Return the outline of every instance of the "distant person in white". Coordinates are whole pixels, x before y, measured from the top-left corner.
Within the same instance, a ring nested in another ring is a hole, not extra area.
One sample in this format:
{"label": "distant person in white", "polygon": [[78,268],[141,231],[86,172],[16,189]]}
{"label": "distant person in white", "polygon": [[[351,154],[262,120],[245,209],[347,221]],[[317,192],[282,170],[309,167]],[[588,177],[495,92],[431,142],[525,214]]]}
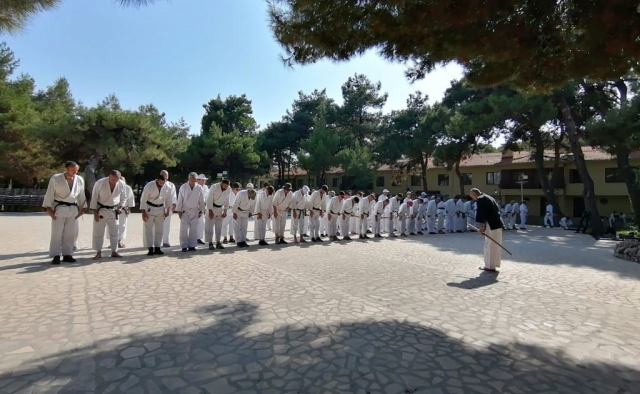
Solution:
{"label": "distant person in white", "polygon": [[69,160],[65,165],[65,172],[53,175],[50,179],[44,199],[43,206],[52,220],[51,225],[51,236],[49,250],[49,256],[53,258],[52,264],[56,265],[60,264],[60,253],[63,257],[62,261],[71,263],[76,261],[73,257],[74,244],[77,237],[77,219],[81,216],[86,202],[84,182],[83,178],[77,175],[79,168],[78,164]]}
{"label": "distant person in white", "polygon": [[118,258],[122,257],[118,252],[118,237],[119,233],[118,224],[118,220],[123,208],[126,203],[126,193],[125,184],[120,181],[121,173],[116,170],[112,170],[108,177],[98,180],[94,186],[90,206],[94,213],[93,234],[93,247],[96,253],[93,259],[98,261],[102,256],[101,250],[103,246],[105,235],[105,227],[109,227],[109,237],[110,241],[111,257]]}
{"label": "distant person in white", "polygon": [[125,246],[123,242],[126,238],[127,234],[127,229],[128,217],[130,213],[130,208],[135,207],[135,200],[132,188],[126,184],[126,180],[124,176],[121,176],[120,180],[124,183],[125,187],[126,200],[123,206],[122,212],[118,219],[118,230],[119,234],[118,245],[119,248],[124,248]]}
{"label": "distant person in white", "polygon": [[177,207],[176,208],[181,221],[180,230],[180,239],[181,247],[183,252],[192,251],[196,251],[197,239],[197,230],[198,220],[202,215],[205,208],[204,197],[203,199],[202,188],[197,182],[197,173],[191,172],[188,177],[188,182],[182,185],[179,190]]}
{"label": "distant person in white", "polygon": [[173,198],[171,189],[167,187],[165,177],[160,174],[156,180],[146,184],[142,192],[140,200],[140,208],[144,225],[143,231],[144,235],[143,239],[144,247],[148,248],[148,255],[164,255],[161,249],[164,226],[164,222],[171,212]]}
{"label": "distant person in white", "polygon": [[169,174],[166,170],[162,170],[160,173],[165,179],[165,185],[169,191],[172,197],[172,201],[170,203],[170,210],[169,214],[164,221],[163,227],[163,234],[162,247],[170,247],[169,238],[170,240],[171,219],[176,208],[177,200],[177,190],[175,184],[169,181]]}

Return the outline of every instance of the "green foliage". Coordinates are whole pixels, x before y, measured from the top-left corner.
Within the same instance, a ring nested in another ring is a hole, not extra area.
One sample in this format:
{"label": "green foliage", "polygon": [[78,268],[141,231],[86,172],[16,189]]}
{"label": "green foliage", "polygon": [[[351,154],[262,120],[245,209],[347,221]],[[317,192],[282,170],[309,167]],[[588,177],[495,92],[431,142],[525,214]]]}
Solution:
{"label": "green foliage", "polygon": [[342,149],[337,155],[337,159],[342,169],[345,179],[352,179],[351,183],[344,185],[348,188],[357,189],[368,189],[371,185],[376,174],[375,168],[372,161],[372,152],[370,148],[361,144],[357,141],[353,146]]}
{"label": "green foliage", "polygon": [[320,185],[326,183],[325,173],[340,163],[336,155],[340,149],[340,138],[334,129],[327,127],[326,121],[323,115],[319,115],[316,121],[311,134],[309,138],[301,143],[301,151],[297,156],[299,166],[304,169],[309,173],[317,176],[317,183]]}
{"label": "green foliage", "polygon": [[345,61],[375,48],[385,59],[413,65],[407,73],[410,78],[420,78],[440,64],[455,62],[465,67],[471,80],[486,86],[509,83],[531,92],[548,92],[573,80],[604,80],[616,78],[638,68],[640,57],[640,44],[637,39],[640,20],[637,1],[545,1],[533,0],[515,1],[457,2],[453,5],[450,0],[417,1],[413,0],[379,1],[323,0],[271,0],[270,5],[270,20],[273,33],[286,52],[286,62],[290,64],[311,64],[323,59]]}
{"label": "green foliage", "polygon": [[350,145],[357,141],[362,145],[372,146],[379,127],[382,116],[382,109],[388,97],[387,93],[381,93],[381,82],[373,83],[364,75],[357,74],[348,79],[342,86],[342,92],[343,104],[339,109],[337,122],[341,131],[344,133],[342,140],[343,145]]}

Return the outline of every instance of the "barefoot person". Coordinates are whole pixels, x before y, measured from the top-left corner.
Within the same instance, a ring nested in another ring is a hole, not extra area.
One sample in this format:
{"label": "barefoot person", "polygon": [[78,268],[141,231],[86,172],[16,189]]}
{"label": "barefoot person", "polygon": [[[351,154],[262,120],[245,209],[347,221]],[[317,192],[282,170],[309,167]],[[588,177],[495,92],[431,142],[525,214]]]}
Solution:
{"label": "barefoot person", "polygon": [[118,258],[122,257],[118,252],[118,240],[119,232],[118,219],[127,200],[125,185],[120,179],[121,175],[118,170],[112,170],[108,177],[98,180],[94,186],[90,206],[94,213],[93,234],[93,247],[96,253],[94,260],[99,260],[102,256],[101,251],[103,246],[105,235],[105,227],[109,228],[109,234],[111,253],[111,257]]}
{"label": "barefoot person", "polygon": [[479,269],[491,272],[497,272],[496,268],[500,267],[502,250],[496,242],[502,243],[502,237],[504,226],[500,212],[500,207],[493,197],[483,193],[478,188],[473,188],[470,192],[471,198],[476,201],[476,217],[475,221],[480,225],[479,229],[482,234],[491,237],[495,242],[485,236],[484,253],[484,258],[485,266]]}
{"label": "barefoot person", "polygon": [[60,264],[60,253],[62,253],[64,262],[76,262],[72,256],[77,235],[77,218],[81,215],[86,201],[83,178],[77,175],[79,168],[77,163],[70,161],[65,164],[65,172],[53,175],[50,179],[43,203],[48,215],[52,218],[52,225],[49,255],[53,258],[52,264],[56,265]]}

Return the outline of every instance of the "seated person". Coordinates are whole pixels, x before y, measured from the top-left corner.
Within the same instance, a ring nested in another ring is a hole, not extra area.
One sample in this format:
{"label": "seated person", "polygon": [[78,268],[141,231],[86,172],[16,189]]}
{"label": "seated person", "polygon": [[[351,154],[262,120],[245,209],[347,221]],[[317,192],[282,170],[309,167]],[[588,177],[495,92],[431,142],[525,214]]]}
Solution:
{"label": "seated person", "polygon": [[572,221],[568,216],[567,218],[566,216],[562,218],[559,223],[561,227],[562,227],[566,230],[569,230],[573,225]]}

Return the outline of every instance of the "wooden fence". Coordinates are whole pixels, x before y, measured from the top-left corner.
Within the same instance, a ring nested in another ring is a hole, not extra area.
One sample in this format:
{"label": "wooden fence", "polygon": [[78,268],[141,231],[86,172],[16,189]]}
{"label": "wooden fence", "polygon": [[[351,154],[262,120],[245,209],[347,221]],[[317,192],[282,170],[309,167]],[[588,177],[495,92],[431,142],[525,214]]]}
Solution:
{"label": "wooden fence", "polygon": [[34,189],[4,188],[0,188],[0,210],[7,212],[30,211],[37,211],[43,209],[41,208],[46,190],[44,189]]}

